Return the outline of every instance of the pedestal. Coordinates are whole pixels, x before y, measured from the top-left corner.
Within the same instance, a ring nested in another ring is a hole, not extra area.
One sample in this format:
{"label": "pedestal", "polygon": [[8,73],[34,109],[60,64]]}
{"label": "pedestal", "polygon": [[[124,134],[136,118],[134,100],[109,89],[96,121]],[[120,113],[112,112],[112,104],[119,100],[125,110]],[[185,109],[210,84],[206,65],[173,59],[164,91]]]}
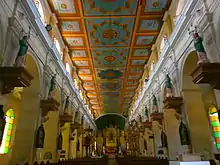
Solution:
{"label": "pedestal", "polygon": [[183,98],[181,97],[168,97],[162,102],[164,103],[164,107],[167,109],[171,109],[180,110],[181,106],[183,103]]}
{"label": "pedestal", "polygon": [[159,112],[155,112],[151,114],[151,116],[150,114],[151,120],[156,121],[157,121],[161,124],[162,124],[163,118],[163,116],[164,118],[163,113]]}
{"label": "pedestal", "polygon": [[205,83],[209,84],[215,89],[219,90],[220,88],[220,76],[219,78],[220,70],[220,63],[204,63],[200,64],[199,64],[195,70],[191,73],[192,79],[193,77],[193,82],[196,84],[201,84]]}
{"label": "pedestal", "polygon": [[66,123],[71,123],[72,121],[73,116],[67,113],[63,113],[65,114],[60,114],[59,118],[61,126],[65,124]]}
{"label": "pedestal", "polygon": [[2,94],[6,94],[10,93],[13,89],[15,87],[27,87],[31,85],[31,81],[33,78],[33,76],[29,73],[27,69],[23,67],[0,67],[0,79],[3,83]]}
{"label": "pedestal", "polygon": [[49,111],[58,111],[60,104],[59,102],[53,99],[49,100],[41,100],[40,103],[40,107],[42,110],[42,117],[43,117],[47,115]]}

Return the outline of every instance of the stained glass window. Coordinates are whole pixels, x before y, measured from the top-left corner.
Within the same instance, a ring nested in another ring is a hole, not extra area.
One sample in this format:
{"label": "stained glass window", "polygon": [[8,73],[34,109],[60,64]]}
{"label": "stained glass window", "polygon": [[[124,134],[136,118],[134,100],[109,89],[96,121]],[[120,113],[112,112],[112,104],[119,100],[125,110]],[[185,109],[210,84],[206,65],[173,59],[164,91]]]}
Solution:
{"label": "stained glass window", "polygon": [[6,122],[3,135],[1,147],[0,145],[0,154],[7,154],[9,151],[10,145],[10,141],[11,139],[13,126],[14,122],[14,118],[15,118],[13,109],[9,109],[6,113],[6,114],[5,118]]}
{"label": "stained glass window", "polygon": [[209,106],[209,118],[211,126],[212,126],[213,136],[215,138],[216,146],[217,149],[220,149],[220,124],[218,115],[218,111],[215,106],[211,106],[210,108]]}

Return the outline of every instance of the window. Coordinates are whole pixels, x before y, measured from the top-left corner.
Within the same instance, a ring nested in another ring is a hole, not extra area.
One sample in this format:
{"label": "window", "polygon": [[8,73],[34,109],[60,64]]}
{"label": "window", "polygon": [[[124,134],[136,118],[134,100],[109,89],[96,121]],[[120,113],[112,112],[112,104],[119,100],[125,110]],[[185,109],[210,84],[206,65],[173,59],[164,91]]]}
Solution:
{"label": "window", "polygon": [[41,0],[34,0],[36,6],[40,15],[41,21],[42,21],[45,26],[46,24],[45,15],[44,14],[42,5],[40,1]]}
{"label": "window", "polygon": [[13,109],[9,109],[6,113],[6,114],[5,118],[6,122],[3,135],[1,147],[0,145],[0,154],[7,154],[9,151],[10,146],[10,142],[12,134],[12,130],[14,122],[14,118],[15,118]]}
{"label": "window", "polygon": [[220,124],[218,115],[218,111],[216,107],[215,106],[211,106],[210,108],[209,106],[209,118],[211,126],[212,126],[213,136],[215,140],[216,144],[216,148],[219,149],[220,149]]}
{"label": "window", "polygon": [[163,36],[161,41],[160,48],[160,54],[161,54],[165,45],[165,36]]}
{"label": "window", "polygon": [[59,53],[61,53],[61,50],[60,45],[58,40],[54,37],[54,43]]}
{"label": "window", "polygon": [[71,75],[71,68],[69,64],[70,63],[66,63],[66,68],[67,72]]}
{"label": "window", "polygon": [[182,10],[185,4],[185,1],[187,0],[179,0],[176,10],[176,14],[174,19],[175,25],[177,23],[179,18],[181,15]]}
{"label": "window", "polygon": [[150,67],[151,72],[152,71],[153,71],[155,64],[153,60]]}

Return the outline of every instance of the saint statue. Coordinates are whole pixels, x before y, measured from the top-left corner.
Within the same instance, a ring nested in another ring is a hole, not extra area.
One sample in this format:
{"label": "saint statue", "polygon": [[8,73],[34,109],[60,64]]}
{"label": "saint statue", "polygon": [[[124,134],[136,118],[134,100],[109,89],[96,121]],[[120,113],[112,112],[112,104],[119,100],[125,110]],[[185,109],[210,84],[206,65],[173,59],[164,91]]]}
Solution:
{"label": "saint statue", "polygon": [[157,100],[155,95],[153,95],[153,112],[158,112]]}
{"label": "saint statue", "polygon": [[51,100],[53,99],[56,86],[56,79],[55,81],[56,76],[53,76],[51,80],[50,85],[48,96],[48,99]]}
{"label": "saint statue", "polygon": [[186,125],[181,121],[179,128],[179,136],[180,134],[181,145],[190,145],[190,143],[188,131]]}
{"label": "saint statue", "polygon": [[42,123],[41,125],[38,129],[36,139],[36,148],[43,148],[44,146],[44,144],[45,132],[44,127]]}
{"label": "saint statue", "polygon": [[16,58],[14,66],[15,65],[17,67],[24,67],[24,64],[25,56],[28,50],[28,38],[27,36],[23,36],[23,38],[19,41],[19,45],[20,45],[19,51]]}
{"label": "saint statue", "polygon": [[57,139],[57,150],[62,150],[62,145],[63,141],[62,132],[60,130],[60,133]]}
{"label": "saint statue", "polygon": [[66,99],[64,109],[64,113],[67,113],[69,107],[70,101],[69,100],[69,96],[67,96]]}
{"label": "saint statue", "polygon": [[161,143],[163,148],[167,148],[168,147],[167,138],[167,137],[164,131],[162,129],[161,136]]}
{"label": "saint statue", "polygon": [[166,83],[165,81],[166,87],[166,97],[172,97],[173,96],[172,91],[172,83],[170,78],[169,75],[166,75]]}
{"label": "saint statue", "polygon": [[145,115],[147,118],[148,120],[149,118],[149,112],[147,106],[145,106]]}
{"label": "saint statue", "polygon": [[199,59],[198,64],[201,63],[208,63],[209,61],[207,57],[207,54],[203,45],[203,41],[202,37],[199,36],[198,32],[195,31],[193,35],[194,42],[194,46],[197,52],[198,58]]}
{"label": "saint statue", "polygon": [[5,127],[6,122],[4,113],[3,109],[3,105],[0,105],[0,147],[3,139],[3,135]]}
{"label": "saint statue", "polygon": [[119,139],[120,140],[120,144],[121,152],[124,153],[126,149],[126,144],[124,131],[121,131],[121,135]]}

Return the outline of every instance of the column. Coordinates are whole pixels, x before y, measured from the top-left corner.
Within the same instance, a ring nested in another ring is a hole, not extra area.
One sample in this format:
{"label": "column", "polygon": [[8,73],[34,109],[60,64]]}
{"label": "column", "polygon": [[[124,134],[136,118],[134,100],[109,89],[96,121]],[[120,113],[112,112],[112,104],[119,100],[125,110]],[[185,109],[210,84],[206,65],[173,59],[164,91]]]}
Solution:
{"label": "column", "polygon": [[44,126],[45,130],[45,137],[43,153],[44,155],[44,160],[49,160],[55,162],[57,157],[57,143],[59,123],[59,116],[58,112],[54,111],[51,111],[48,113],[49,119],[45,124]]}
{"label": "column", "polygon": [[155,155],[156,157],[160,156],[158,154],[159,150],[161,150],[161,145],[162,147],[161,140],[161,126],[158,121],[154,120],[153,122],[152,120],[152,127],[154,138],[154,145]]}
{"label": "column", "polygon": [[151,156],[154,157],[155,155],[154,140],[153,134],[152,130],[151,130],[148,128],[146,128],[146,134],[145,138],[146,136],[147,146],[147,156]]}
{"label": "column", "polygon": [[175,160],[177,156],[177,153],[182,153],[180,138],[179,133],[179,119],[178,121],[175,115],[176,115],[176,110],[174,109],[165,109],[164,114],[164,121],[167,138],[168,146],[168,152],[169,160]]}

